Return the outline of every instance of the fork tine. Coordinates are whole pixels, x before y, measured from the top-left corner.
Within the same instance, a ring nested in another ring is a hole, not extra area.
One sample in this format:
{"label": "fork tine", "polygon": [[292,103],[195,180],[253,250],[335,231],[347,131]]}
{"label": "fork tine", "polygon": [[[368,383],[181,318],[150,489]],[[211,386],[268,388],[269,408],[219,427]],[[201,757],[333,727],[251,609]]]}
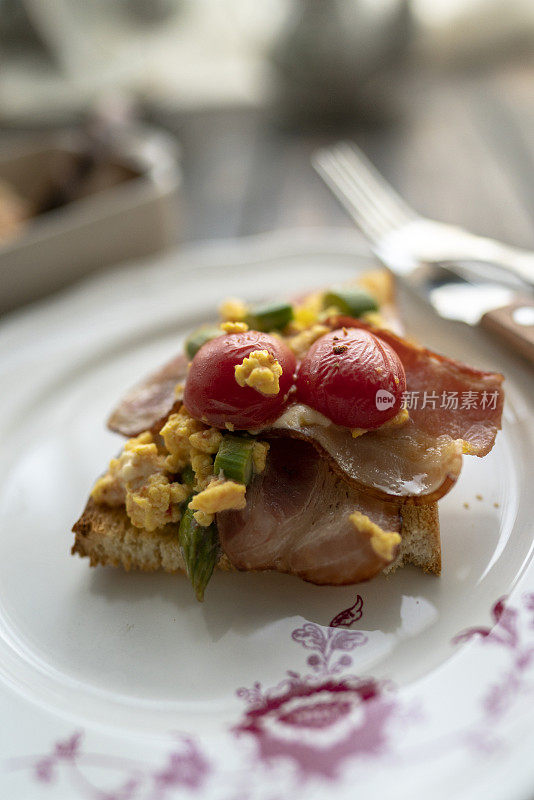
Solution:
{"label": "fork tine", "polygon": [[414,219],[415,214],[395,191],[376,170],[364,155],[354,147],[346,143],[342,143],[335,148],[337,156],[342,164],[353,184],[358,186],[360,190],[366,197],[369,203],[387,219],[393,227],[399,227]]}
{"label": "fork tine", "polygon": [[[404,246],[412,259],[438,264],[445,262],[455,263],[454,272],[467,281],[471,280],[473,271],[463,262],[470,261],[491,266],[500,277],[495,279],[509,286],[511,280],[519,280],[530,289],[534,289],[533,270],[534,254],[507,246],[494,240],[481,238],[455,227],[423,218],[410,208],[380,174],[357,147],[342,141],[330,148],[319,149],[312,154],[311,161],[314,168],[337,197],[378,252],[384,252],[381,246],[387,235],[404,228],[418,220],[423,227],[418,230],[406,231]],[[424,229],[431,231],[438,240],[436,250],[430,254],[425,246]]]}
{"label": "fork tine", "polygon": [[388,232],[389,228],[384,226],[383,218],[373,209],[369,207],[365,197],[354,187],[335,157],[327,151],[322,151],[312,156],[312,163],[315,169],[342,204],[349,212],[363,232],[372,242],[377,241]]}
{"label": "fork tine", "polygon": [[415,219],[417,216],[387,183],[367,159],[358,149],[347,143],[341,143],[331,148],[327,148],[317,151],[312,158],[312,163],[317,172],[322,176],[341,201],[349,210],[366,235],[375,240]]}
{"label": "fork tine", "polygon": [[402,218],[404,222],[412,220],[419,215],[414,211],[385,179],[361,150],[353,144],[348,142],[342,142],[338,146],[340,152],[352,166],[354,176],[358,174],[361,186],[366,185],[373,197],[389,208],[391,212]]}

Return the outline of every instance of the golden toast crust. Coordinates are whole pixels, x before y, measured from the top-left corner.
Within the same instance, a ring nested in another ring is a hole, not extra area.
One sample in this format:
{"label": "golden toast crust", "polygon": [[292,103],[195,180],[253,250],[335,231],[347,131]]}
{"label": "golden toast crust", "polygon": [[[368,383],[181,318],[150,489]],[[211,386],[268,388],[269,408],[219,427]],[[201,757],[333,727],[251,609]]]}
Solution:
{"label": "golden toast crust", "polygon": [[[90,559],[90,566],[102,565],[121,566],[126,570],[185,572],[185,566],[178,542],[178,524],[170,524],[150,532],[133,527],[123,507],[114,508],[98,505],[90,498],[81,517],[74,525],[75,541],[71,552]],[[401,549],[398,557],[384,572],[390,572],[405,564],[413,564],[432,574],[439,575],[441,570],[441,551],[437,503],[424,506],[405,505],[402,510]],[[216,568],[227,571],[234,569],[226,556],[222,553]]]}

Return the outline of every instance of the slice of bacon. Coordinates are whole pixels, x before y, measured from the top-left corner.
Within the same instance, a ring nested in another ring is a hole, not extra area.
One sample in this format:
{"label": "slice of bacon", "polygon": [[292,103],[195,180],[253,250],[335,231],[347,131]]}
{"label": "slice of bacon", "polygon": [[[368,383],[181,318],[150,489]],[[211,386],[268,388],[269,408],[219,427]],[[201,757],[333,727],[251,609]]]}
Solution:
{"label": "slice of bacon", "polygon": [[247,490],[247,506],[241,511],[228,511],[217,514],[217,523],[222,549],[234,567],[241,570],[272,570],[293,574],[313,583],[335,585],[355,583],[372,578],[397,556],[395,550],[388,559],[378,554],[371,544],[371,533],[364,517],[357,527],[348,516],[358,510],[384,531],[400,532],[401,520],[398,505],[375,499],[353,489],[337,477],[309,443],[281,438],[272,441],[265,471],[254,478]]}
{"label": "slice of bacon", "polygon": [[310,442],[329,462],[333,469],[356,489],[386,500],[396,499],[400,502],[431,503],[435,502],[450,490],[459,476],[462,464],[462,444],[446,435],[436,437],[419,430],[412,419],[400,428],[371,431],[354,439],[350,430],[332,424],[324,425],[306,421],[309,417],[309,408],[300,404],[295,404],[280,418],[268,432],[269,436],[285,436]]}
{"label": "slice of bacon", "polygon": [[179,354],[164,366],[127,392],[109,418],[107,424],[110,429],[127,437],[136,436],[146,430],[152,430],[155,434],[159,431],[170,413],[179,409],[182,401],[183,391],[176,389],[180,383],[185,381],[187,370],[188,361],[185,354]]}

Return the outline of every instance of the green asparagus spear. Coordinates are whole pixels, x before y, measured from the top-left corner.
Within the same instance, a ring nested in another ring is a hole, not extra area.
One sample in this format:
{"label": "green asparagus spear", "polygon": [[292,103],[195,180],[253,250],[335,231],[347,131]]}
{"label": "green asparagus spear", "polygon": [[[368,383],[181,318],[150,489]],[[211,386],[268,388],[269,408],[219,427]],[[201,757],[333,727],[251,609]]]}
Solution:
{"label": "green asparagus spear", "polygon": [[201,347],[210,340],[218,336],[222,335],[222,330],[215,327],[204,327],[196,330],[187,338],[184,345],[186,353],[191,360]]}
{"label": "green asparagus spear", "polygon": [[209,527],[200,526],[193,517],[193,511],[188,507],[184,512],[180,523],[178,536],[180,548],[183,555],[188,575],[198,600],[203,602],[205,589],[211,577],[219,555],[219,541],[217,527],[214,521]]}
{"label": "green asparagus spear", "polygon": [[188,486],[192,486],[194,482],[195,478],[195,474],[191,465],[192,464],[187,464],[183,470],[181,474],[181,481]]}
{"label": "green asparagus spear", "polygon": [[233,480],[246,485],[250,482],[252,476],[253,466],[253,457],[254,439],[249,439],[239,436],[225,435],[222,441],[214,461],[214,474],[217,475],[222,471],[226,479]]}
{"label": "green asparagus spear", "polygon": [[293,318],[293,307],[288,302],[275,302],[256,306],[251,309],[245,320],[252,330],[267,332],[273,330],[282,330]]}
{"label": "green asparagus spear", "polygon": [[357,287],[333,287],[328,291],[324,293],[323,300],[323,307],[328,308],[332,306],[338,308],[340,312],[347,314],[353,317],[359,317],[365,312],[378,310],[378,305],[375,299],[366,291]]}

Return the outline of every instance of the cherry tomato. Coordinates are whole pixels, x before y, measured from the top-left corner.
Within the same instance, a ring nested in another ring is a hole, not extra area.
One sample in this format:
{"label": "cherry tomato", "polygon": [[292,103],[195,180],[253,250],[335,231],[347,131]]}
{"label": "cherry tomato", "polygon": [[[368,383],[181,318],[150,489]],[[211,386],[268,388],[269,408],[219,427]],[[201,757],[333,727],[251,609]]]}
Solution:
{"label": "cherry tomato", "polygon": [[406,388],[406,379],[403,366],[397,354],[385,341],[365,330],[354,328],[343,328],[324,335],[313,344],[301,363],[297,379],[297,395],[299,400],[323,414],[335,423],[346,427],[370,429],[376,428],[396,415],[400,409],[402,396]]}
{"label": "cherry tomato", "polygon": [[[184,404],[192,415],[218,428],[224,428],[226,423],[231,423],[235,429],[254,429],[273,421],[281,414],[286,403],[289,391],[293,385],[296,365],[295,356],[283,341],[271,335],[251,330],[244,333],[222,335],[204,344],[194,356],[187,378],[184,394]],[[240,387],[235,378],[235,369],[252,351],[267,350],[278,362],[283,369],[279,379],[280,391],[275,395],[266,396],[250,386]]]}

